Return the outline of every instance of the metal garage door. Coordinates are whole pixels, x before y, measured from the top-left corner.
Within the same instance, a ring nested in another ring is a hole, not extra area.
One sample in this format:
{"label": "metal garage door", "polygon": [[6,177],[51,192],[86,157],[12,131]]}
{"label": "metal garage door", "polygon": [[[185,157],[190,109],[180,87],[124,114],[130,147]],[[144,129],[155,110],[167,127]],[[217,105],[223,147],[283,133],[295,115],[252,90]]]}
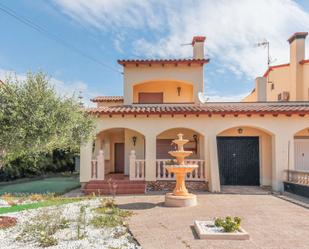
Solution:
{"label": "metal garage door", "polygon": [[222,185],[259,185],[259,137],[217,137],[218,155],[219,166],[220,176],[220,181]]}

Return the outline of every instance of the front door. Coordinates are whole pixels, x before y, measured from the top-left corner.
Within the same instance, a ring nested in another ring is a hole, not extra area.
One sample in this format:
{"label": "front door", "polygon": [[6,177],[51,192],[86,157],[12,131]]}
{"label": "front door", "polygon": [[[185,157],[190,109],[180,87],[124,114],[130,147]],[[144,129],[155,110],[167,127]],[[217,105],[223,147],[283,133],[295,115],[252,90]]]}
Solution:
{"label": "front door", "polygon": [[124,143],[115,143],[115,173],[124,173],[124,163],[125,165],[124,156]]}
{"label": "front door", "polygon": [[218,158],[220,175],[220,179],[221,185],[259,185],[259,137],[217,137],[218,154]]}

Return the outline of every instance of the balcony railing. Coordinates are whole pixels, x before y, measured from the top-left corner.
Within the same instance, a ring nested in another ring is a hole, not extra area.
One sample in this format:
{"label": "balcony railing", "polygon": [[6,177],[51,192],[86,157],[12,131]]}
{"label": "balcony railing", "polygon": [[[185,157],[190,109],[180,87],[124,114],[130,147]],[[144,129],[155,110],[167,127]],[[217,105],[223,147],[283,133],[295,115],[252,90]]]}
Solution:
{"label": "balcony railing", "polygon": [[286,170],[287,176],[287,181],[293,183],[305,185],[309,186],[309,171],[299,170]]}
{"label": "balcony railing", "polygon": [[[201,159],[189,159],[184,161],[187,164],[194,164],[198,165],[198,168],[194,169],[192,172],[187,174],[186,176],[186,180],[195,181],[205,181],[206,179],[205,165],[205,161]],[[167,164],[165,163],[171,159],[157,159],[156,162],[156,176],[157,180],[175,180],[175,176],[173,173],[169,173],[166,168]]]}

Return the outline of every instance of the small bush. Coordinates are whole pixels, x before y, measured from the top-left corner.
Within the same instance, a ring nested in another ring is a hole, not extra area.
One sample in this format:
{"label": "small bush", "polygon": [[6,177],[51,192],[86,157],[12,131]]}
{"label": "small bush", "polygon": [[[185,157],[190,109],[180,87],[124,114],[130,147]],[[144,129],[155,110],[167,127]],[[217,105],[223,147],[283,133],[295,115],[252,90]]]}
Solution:
{"label": "small bush", "polygon": [[47,247],[59,244],[54,235],[57,231],[68,227],[68,220],[61,216],[61,211],[43,211],[36,217],[37,218],[25,223],[22,232],[17,236],[16,240],[24,242],[33,241],[38,242],[41,247]]}
{"label": "small bush", "polygon": [[237,217],[234,217],[232,220],[232,217],[228,216],[224,218],[216,218],[214,223],[216,227],[222,227],[224,230],[224,232],[234,232],[239,230],[240,228],[241,218]]}
{"label": "small bush", "polygon": [[42,201],[44,199],[43,195],[39,194],[33,194],[29,196],[29,199],[32,201]]}
{"label": "small bush", "polygon": [[104,215],[102,216],[96,216],[92,219],[90,223],[95,227],[97,228],[108,227],[115,227],[120,225],[124,225],[123,219],[121,217],[114,215]]}
{"label": "small bush", "polygon": [[4,229],[15,226],[17,222],[17,219],[13,217],[1,216],[0,217],[0,229]]}

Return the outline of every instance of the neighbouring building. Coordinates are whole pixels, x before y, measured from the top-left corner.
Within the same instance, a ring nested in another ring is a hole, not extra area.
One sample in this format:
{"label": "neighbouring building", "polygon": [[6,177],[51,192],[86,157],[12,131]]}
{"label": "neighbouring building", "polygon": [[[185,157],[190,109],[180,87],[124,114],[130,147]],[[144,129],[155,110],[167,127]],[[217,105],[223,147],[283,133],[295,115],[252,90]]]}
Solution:
{"label": "neighbouring building", "polygon": [[[219,193],[221,185],[245,185],[268,186],[277,191],[282,190],[286,170],[309,168],[309,146],[304,146],[296,149],[295,142],[300,138],[306,145],[309,140],[309,105],[308,98],[309,78],[307,62],[304,56],[304,40],[307,33],[296,33],[289,40],[291,47],[291,61],[289,65],[280,67],[271,67],[260,81],[258,79],[256,89],[247,99],[255,102],[211,103],[200,103],[197,93],[204,92],[204,69],[210,61],[204,57],[204,47],[205,37],[197,36],[192,39],[193,59],[118,60],[124,71],[124,96],[100,96],[93,99],[98,107],[86,109],[88,113],[96,116],[96,139],[81,146],[81,157],[80,180],[86,192],[110,193],[115,190],[119,193],[143,193],[147,190],[169,188],[175,177],[165,170],[166,162],[171,159],[168,153],[173,147],[172,141],[178,133],[183,133],[185,138],[191,140],[184,148],[193,152],[187,161],[199,165],[198,169],[187,175],[188,186]],[[281,100],[287,96],[285,92],[289,92],[289,101],[276,101],[281,93]],[[112,175],[116,184],[112,184],[107,179]]]}

